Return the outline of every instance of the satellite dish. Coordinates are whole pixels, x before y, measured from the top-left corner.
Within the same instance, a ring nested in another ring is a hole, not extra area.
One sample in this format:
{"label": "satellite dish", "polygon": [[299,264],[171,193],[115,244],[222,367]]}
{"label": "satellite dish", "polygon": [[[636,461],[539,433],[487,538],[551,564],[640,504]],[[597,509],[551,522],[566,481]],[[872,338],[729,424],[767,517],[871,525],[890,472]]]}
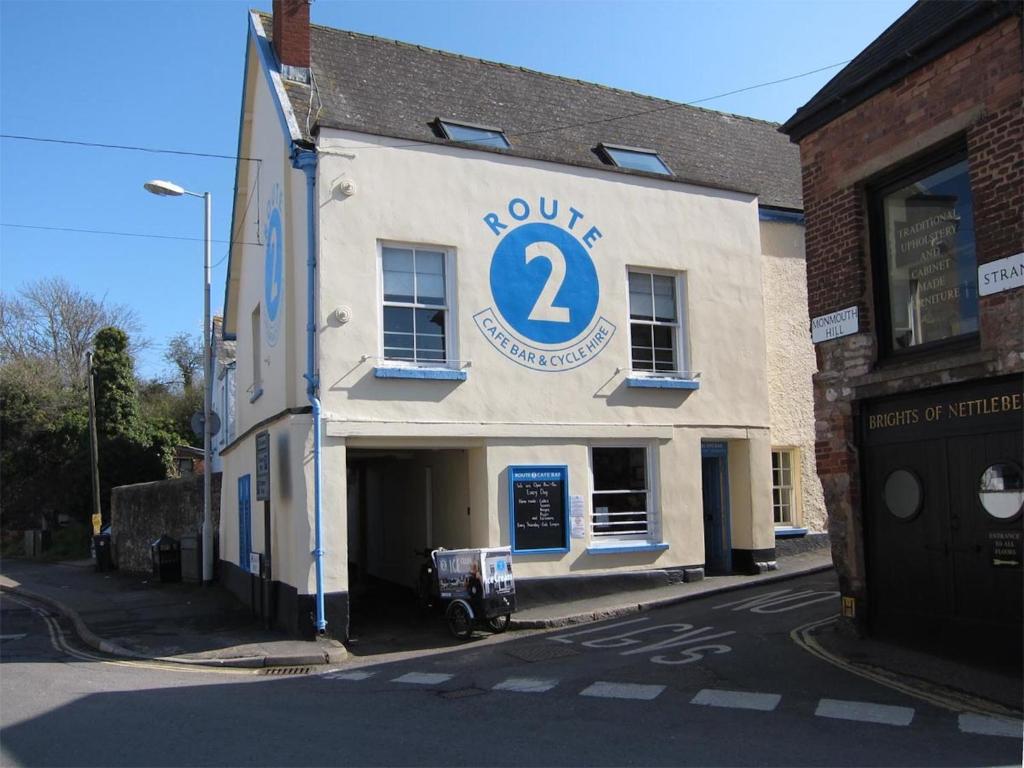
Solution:
{"label": "satellite dish", "polygon": [[[203,436],[204,413],[200,412],[196,412],[192,417],[190,423],[192,431],[199,437]],[[221,430],[221,422],[220,418],[216,412],[210,411],[209,433],[211,436],[215,435]]]}

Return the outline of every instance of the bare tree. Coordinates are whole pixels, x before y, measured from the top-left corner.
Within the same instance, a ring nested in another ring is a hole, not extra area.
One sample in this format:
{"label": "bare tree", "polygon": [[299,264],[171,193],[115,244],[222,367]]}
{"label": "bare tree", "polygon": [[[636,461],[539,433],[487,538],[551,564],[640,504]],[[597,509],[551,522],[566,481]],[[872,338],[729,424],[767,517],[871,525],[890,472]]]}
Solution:
{"label": "bare tree", "polygon": [[181,332],[172,337],[168,342],[164,355],[164,359],[174,366],[184,389],[188,391],[193,387],[197,373],[201,372],[203,368],[203,341],[201,336]]}
{"label": "bare tree", "polygon": [[[80,380],[85,374],[84,352],[91,347],[96,331],[107,326],[117,326],[134,338],[138,338],[142,325],[135,311],[124,305],[110,305],[102,298],[98,300],[59,277],[49,277],[27,284],[15,295],[0,294],[0,363],[19,359],[34,358],[49,359],[67,380]],[[145,347],[147,343],[137,341],[131,346],[134,353]]]}

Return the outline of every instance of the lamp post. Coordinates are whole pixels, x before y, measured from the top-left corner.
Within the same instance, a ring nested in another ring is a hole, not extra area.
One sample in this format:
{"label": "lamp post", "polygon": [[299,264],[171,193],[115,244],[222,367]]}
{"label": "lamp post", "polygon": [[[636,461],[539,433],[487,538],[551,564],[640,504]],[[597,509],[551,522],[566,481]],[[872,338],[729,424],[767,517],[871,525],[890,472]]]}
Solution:
{"label": "lamp post", "polygon": [[204,404],[203,408],[204,458],[204,489],[202,539],[202,552],[203,556],[202,579],[204,584],[211,584],[213,574],[213,553],[211,511],[212,502],[211,481],[211,436],[210,432],[211,416],[212,382],[210,296],[211,274],[211,196],[209,192],[199,193],[191,192],[176,184],[162,180],[152,180],[144,184],[145,190],[160,196],[189,196],[203,198],[205,211],[204,226],[204,322],[203,326],[204,348]]}
{"label": "lamp post", "polygon": [[100,497],[100,488],[98,466],[98,445],[95,394],[93,362],[94,350],[89,350],[85,353],[88,369],[89,420],[90,430],[90,468],[92,491],[92,510],[93,536],[100,535],[102,528],[102,519]]}

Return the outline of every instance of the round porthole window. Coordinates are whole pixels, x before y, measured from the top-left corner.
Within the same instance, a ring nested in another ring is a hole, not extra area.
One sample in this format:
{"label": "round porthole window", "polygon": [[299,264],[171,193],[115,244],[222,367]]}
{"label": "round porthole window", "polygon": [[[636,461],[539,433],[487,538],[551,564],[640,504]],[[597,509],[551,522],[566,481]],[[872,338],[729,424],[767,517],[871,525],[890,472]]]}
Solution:
{"label": "round porthole window", "polygon": [[980,502],[990,516],[1000,520],[1008,520],[1018,515],[1024,505],[1024,475],[1018,465],[1008,462],[991,464],[980,476],[978,493]]}
{"label": "round porthole window", "polygon": [[905,520],[914,516],[920,510],[922,498],[922,488],[919,480],[913,472],[903,469],[898,469],[891,473],[886,480],[884,486],[884,498],[887,508],[895,517]]}

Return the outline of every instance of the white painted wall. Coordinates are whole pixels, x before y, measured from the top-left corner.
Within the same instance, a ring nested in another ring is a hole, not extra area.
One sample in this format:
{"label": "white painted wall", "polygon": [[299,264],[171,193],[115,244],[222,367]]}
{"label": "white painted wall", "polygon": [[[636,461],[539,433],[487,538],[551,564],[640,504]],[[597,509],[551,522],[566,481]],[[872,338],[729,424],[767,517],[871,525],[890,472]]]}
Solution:
{"label": "white painted wall", "polygon": [[807,306],[806,265],[804,255],[804,227],[796,224],[761,221],[760,226],[763,255],[763,276],[767,346],[769,407],[772,445],[781,448],[797,448],[799,453],[798,488],[800,510],[796,522],[814,532],[826,531],[826,513],[821,485],[816,469],[812,375],[817,371],[816,356],[810,338]]}
{"label": "white painted wall", "polygon": [[[443,421],[451,434],[459,434],[459,424],[740,424],[764,428],[768,423],[760,254],[756,204],[751,196],[443,147],[386,148],[388,140],[324,130],[319,178],[321,319],[337,307],[350,307],[353,319],[345,325],[321,324],[321,382],[326,412],[337,420],[402,424]],[[603,235],[590,252],[598,272],[603,297],[597,310],[618,328],[608,347],[588,364],[569,372],[538,372],[520,366],[498,353],[474,324],[472,315],[494,304],[489,287],[490,258],[499,240],[482,220],[491,211],[512,224],[506,208],[514,196],[530,201],[535,210],[540,196],[560,201],[559,223],[567,224],[570,204],[586,216],[576,226],[597,226]],[[459,385],[417,381],[379,381],[372,374],[382,347],[378,246],[381,240],[446,247],[454,250],[457,274],[456,321],[459,359],[470,361],[468,381]],[[685,398],[677,392],[628,389],[625,384],[629,355],[626,270],[628,266],[687,272],[690,368],[701,372],[701,390]],[[354,181],[358,192],[347,199],[333,191],[340,180]]]}
{"label": "white painted wall", "polygon": [[[651,447],[654,505],[667,551],[588,554],[589,539],[572,540],[569,554],[517,557],[517,573],[525,577],[695,564],[703,562],[700,441],[708,438],[729,440],[733,547],[772,547],[769,427],[773,427],[769,396],[765,288],[764,228],[758,225],[756,200],[749,195],[444,147],[388,147],[396,141],[324,129],[320,138],[318,176],[318,335],[321,393],[325,411],[323,467],[325,590],[347,590],[348,532],[346,458],[350,449],[378,447],[448,450],[410,463],[410,476],[422,475],[425,460],[433,463],[435,527],[447,545],[496,546],[508,543],[507,467],[512,464],[568,464],[571,494],[583,495],[590,514],[589,446],[627,442]],[[256,470],[252,428],[268,419],[272,442],[275,577],[308,594],[314,592],[311,418],[286,411],[305,407],[306,196],[305,175],[290,168],[284,135],[262,72],[251,63],[241,155],[263,158],[258,186],[250,173],[244,180],[256,198],[235,228],[262,244],[244,247],[233,263],[237,317],[237,442],[225,455],[221,557],[237,560],[237,477]],[[617,327],[603,352],[575,370],[554,373],[529,370],[501,355],[475,325],[472,315],[494,305],[489,282],[490,259],[500,239],[482,220],[490,212],[512,226],[507,204],[515,197],[528,201],[536,213],[540,196],[561,206],[555,223],[567,228],[570,205],[579,211],[577,238],[594,225],[602,233],[589,250],[602,288],[597,312]],[[380,242],[442,247],[454,253],[455,274],[451,324],[468,379],[463,382],[379,380],[372,373],[381,353]],[[684,334],[691,371],[700,371],[699,391],[629,389],[629,336],[627,268],[685,272]],[[422,547],[413,489],[399,492],[383,477],[367,488],[376,505],[396,509],[389,522],[405,526],[397,533],[370,522],[371,561],[401,582],[411,573],[404,550]],[[275,201],[282,212],[284,240],[283,300],[277,343],[271,346],[264,326],[258,359],[264,394],[250,404],[253,379],[251,313],[258,304],[265,323],[266,223]],[[253,549],[263,546],[261,506],[253,500]],[[347,197],[335,191],[342,180],[354,182],[357,193]],[[345,325],[328,318],[340,306],[351,311]],[[467,508],[466,521],[448,514]]]}

